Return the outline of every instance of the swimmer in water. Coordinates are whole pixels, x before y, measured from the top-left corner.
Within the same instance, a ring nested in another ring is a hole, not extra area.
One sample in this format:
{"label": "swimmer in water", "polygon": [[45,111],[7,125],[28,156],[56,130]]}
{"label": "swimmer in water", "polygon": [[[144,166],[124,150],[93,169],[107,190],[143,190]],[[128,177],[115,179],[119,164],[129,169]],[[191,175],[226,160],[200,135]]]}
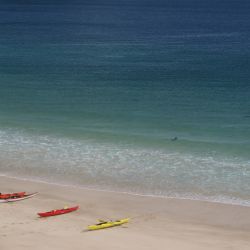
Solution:
{"label": "swimmer in water", "polygon": [[171,141],[175,141],[179,138],[175,137],[171,139]]}

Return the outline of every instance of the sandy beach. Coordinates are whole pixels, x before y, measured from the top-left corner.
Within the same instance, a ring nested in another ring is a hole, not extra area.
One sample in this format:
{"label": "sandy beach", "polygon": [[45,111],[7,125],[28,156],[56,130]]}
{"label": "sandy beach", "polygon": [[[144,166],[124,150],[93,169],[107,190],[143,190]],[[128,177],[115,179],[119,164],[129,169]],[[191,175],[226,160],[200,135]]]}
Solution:
{"label": "sandy beach", "polygon": [[[1,192],[14,192],[19,191],[34,192],[39,191],[38,195],[30,199],[14,203],[6,203],[0,204],[0,250],[22,250],[35,249],[39,250],[54,249],[137,249],[200,249],[250,249],[250,208],[241,206],[195,201],[146,197],[91,190],[27,181],[4,177],[0,177],[0,184]],[[97,219],[115,219],[133,217],[128,225],[98,231],[86,232],[87,225],[94,224]],[[67,206],[80,205],[80,210],[70,214],[47,218],[38,218],[37,212],[47,211]]]}

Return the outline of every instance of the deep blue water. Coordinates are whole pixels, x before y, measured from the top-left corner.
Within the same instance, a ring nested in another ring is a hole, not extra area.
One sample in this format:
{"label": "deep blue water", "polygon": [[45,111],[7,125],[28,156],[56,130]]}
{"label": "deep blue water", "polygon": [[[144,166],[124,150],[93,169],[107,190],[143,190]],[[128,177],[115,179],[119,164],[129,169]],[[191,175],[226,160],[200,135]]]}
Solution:
{"label": "deep blue water", "polygon": [[[126,1],[121,0],[97,1],[0,1],[0,173],[15,176],[27,177],[62,183],[145,194],[204,199],[246,204],[250,201],[250,58],[250,1],[148,1],[144,0]],[[176,141],[170,140],[178,136]]]}

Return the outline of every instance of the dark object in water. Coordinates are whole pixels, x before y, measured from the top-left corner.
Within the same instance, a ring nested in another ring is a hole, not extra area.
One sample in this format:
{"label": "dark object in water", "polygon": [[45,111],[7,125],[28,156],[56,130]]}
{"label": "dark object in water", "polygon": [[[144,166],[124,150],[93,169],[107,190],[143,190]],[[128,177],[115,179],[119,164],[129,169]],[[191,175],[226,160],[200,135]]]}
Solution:
{"label": "dark object in water", "polygon": [[170,139],[172,140],[170,141],[175,141],[179,138],[176,137],[174,137]]}

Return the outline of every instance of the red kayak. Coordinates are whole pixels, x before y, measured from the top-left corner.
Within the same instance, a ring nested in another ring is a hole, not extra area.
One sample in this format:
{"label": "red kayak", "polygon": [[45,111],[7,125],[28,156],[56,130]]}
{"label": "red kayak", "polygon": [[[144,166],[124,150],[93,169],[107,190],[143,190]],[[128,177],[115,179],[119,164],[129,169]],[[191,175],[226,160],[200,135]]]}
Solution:
{"label": "red kayak", "polygon": [[55,210],[54,210],[47,212],[43,212],[37,214],[41,217],[46,217],[59,215],[72,212],[75,211],[80,207],[78,206],[74,206],[76,207],[66,208]]}
{"label": "red kayak", "polygon": [[23,196],[19,196],[15,197],[17,196],[11,198],[1,199],[0,198],[0,203],[3,203],[14,202],[23,200],[33,197],[38,194],[37,191],[36,193],[28,194],[24,194]]}
{"label": "red kayak", "polygon": [[26,192],[20,192],[16,193],[2,194],[0,192],[0,199],[6,199],[19,198],[24,197]]}

